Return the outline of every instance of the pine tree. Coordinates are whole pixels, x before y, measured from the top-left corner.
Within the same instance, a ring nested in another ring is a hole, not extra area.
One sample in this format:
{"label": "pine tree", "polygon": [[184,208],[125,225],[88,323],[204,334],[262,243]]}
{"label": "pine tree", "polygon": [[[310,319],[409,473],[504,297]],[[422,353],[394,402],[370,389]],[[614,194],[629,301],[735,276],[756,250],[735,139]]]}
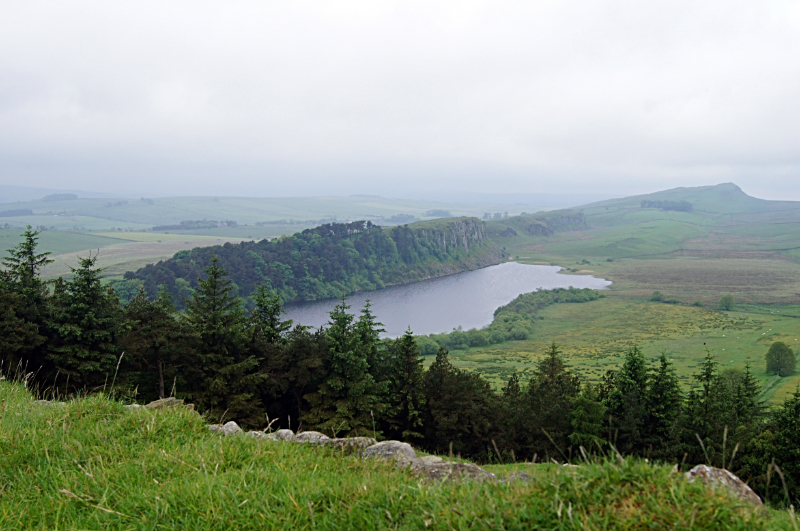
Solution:
{"label": "pine tree", "polygon": [[149,301],[143,288],[125,308],[124,313],[129,327],[120,340],[120,343],[126,354],[124,367],[128,372],[121,380],[138,389],[138,396],[145,401],[166,397],[172,390],[167,383],[173,383],[177,393],[190,392],[192,384],[202,377],[194,348],[195,338],[186,321],[178,318],[168,292],[161,291],[156,301]]}
{"label": "pine tree", "polygon": [[797,504],[800,499],[800,389],[799,386],[794,393],[786,399],[781,409],[776,413],[773,422],[774,436],[774,454],[775,462],[781,469],[786,480],[789,496],[786,504]]}
{"label": "pine tree", "polygon": [[[372,312],[372,308],[370,300],[366,300],[355,326],[361,346],[365,353],[370,373],[377,384],[386,381],[391,371],[392,362],[388,355],[388,351],[380,342],[380,333],[384,333],[383,324],[378,322]],[[383,385],[382,392],[385,392],[385,385]]]}
{"label": "pine tree", "polygon": [[614,432],[614,443],[620,451],[628,453],[641,453],[643,449],[644,429],[647,416],[646,404],[647,394],[647,368],[643,353],[635,345],[627,352],[622,366],[615,376],[615,384],[613,389],[609,394],[607,405],[609,413],[612,417],[612,425]]}
{"label": "pine tree", "polygon": [[350,308],[343,297],[340,303],[330,313],[330,326],[327,333],[330,344],[330,365],[328,377],[315,393],[311,393],[305,397],[311,408],[304,417],[304,422],[321,431],[339,436],[369,435],[375,431],[374,417],[376,410],[382,407],[376,392],[374,379],[370,373],[366,353],[360,342],[359,332],[354,323],[354,316],[345,311]]}
{"label": "pine tree", "polygon": [[606,408],[599,399],[596,388],[590,384],[586,384],[581,391],[573,400],[570,415],[570,421],[572,428],[572,432],[569,436],[570,442],[576,446],[583,446],[586,451],[592,453],[596,451],[598,444],[603,444],[602,436],[604,429]]}
{"label": "pine tree", "polygon": [[678,378],[673,364],[668,361],[666,355],[663,351],[659,361],[659,366],[652,370],[648,378],[646,393],[646,409],[648,415],[646,425],[647,440],[655,446],[663,446],[668,443],[681,411],[682,401],[682,395]]}
{"label": "pine tree", "polygon": [[762,388],[759,382],[751,373],[751,366],[748,361],[745,366],[744,374],[738,384],[735,395],[735,412],[740,425],[744,425],[749,426],[759,417],[763,414],[764,407],[763,402],[757,400]]}
{"label": "pine tree", "polygon": [[286,342],[286,334],[291,328],[293,323],[292,320],[283,320],[281,316],[285,314],[281,298],[277,292],[268,288],[265,284],[261,284],[256,289],[252,296],[255,306],[251,316],[251,326],[256,330],[263,335],[264,340],[273,344]]}
{"label": "pine tree", "polygon": [[497,420],[497,398],[488,382],[478,374],[457,369],[449,362],[447,349],[440,348],[435,360],[424,376],[426,407],[425,436],[426,447],[438,453],[449,453],[451,446],[454,454],[470,455],[479,458],[487,458],[490,453],[491,441]]}
{"label": "pine tree", "polygon": [[[54,372],[47,360],[47,340],[52,337],[53,332],[49,325],[49,307],[47,283],[41,279],[41,269],[54,260],[48,258],[50,252],[38,253],[38,231],[33,231],[29,224],[23,234],[23,241],[14,248],[7,250],[8,257],[1,262],[5,269],[0,276],[0,282],[14,299],[13,307],[6,303],[4,315],[8,320],[5,326],[9,328],[9,335],[5,340],[10,346],[14,337],[24,337],[24,341],[17,342],[18,348],[13,349],[13,354],[5,361],[15,363],[14,359],[23,359],[31,371],[36,371],[41,379],[49,378]],[[11,324],[18,319],[25,324]],[[10,348],[4,352],[11,354]]]}
{"label": "pine tree", "polygon": [[95,267],[97,255],[80,259],[80,267],[71,269],[73,276],[71,281],[57,283],[53,294],[55,305],[52,325],[56,334],[51,346],[49,358],[61,375],[68,377],[70,389],[85,387],[90,389],[102,386],[106,380],[112,377],[120,352],[117,339],[122,331],[121,311],[118,298],[112,289],[102,287],[100,274],[102,270]]}
{"label": "pine tree", "polygon": [[568,435],[572,432],[569,415],[574,397],[580,392],[580,378],[572,374],[562,358],[558,347],[554,342],[547,352],[545,358],[538,362],[529,384],[526,399],[526,406],[529,417],[526,427],[527,437],[530,442],[524,450],[531,456],[535,453],[541,457],[545,455],[556,455],[567,450],[569,443]]}
{"label": "pine tree", "polygon": [[233,294],[232,282],[226,278],[228,272],[218,265],[218,260],[214,255],[211,265],[205,269],[207,277],[199,280],[199,286],[187,304],[186,318],[197,338],[197,356],[204,374],[202,390],[196,392],[196,401],[201,409],[205,410],[214,418],[226,417],[250,425],[260,424],[262,417],[260,400],[256,390],[264,378],[258,371],[260,360],[245,349],[245,322],[239,297]]}
{"label": "pine tree", "polygon": [[389,380],[389,388],[390,406],[388,412],[388,418],[389,434],[407,441],[419,440],[423,437],[422,431],[425,400],[423,376],[423,361],[419,353],[413,334],[409,328],[403,336],[394,341],[392,346],[393,360],[392,368]]}

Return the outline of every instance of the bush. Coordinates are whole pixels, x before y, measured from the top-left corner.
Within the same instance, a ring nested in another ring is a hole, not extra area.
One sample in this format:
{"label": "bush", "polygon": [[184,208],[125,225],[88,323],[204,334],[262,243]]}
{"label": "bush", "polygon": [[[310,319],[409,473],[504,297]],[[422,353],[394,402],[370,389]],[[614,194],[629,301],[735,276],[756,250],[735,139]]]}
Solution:
{"label": "bush", "polygon": [[650,301],[657,302],[661,302],[665,299],[664,298],[663,294],[659,291],[654,291],[650,299]]}
{"label": "bush", "polygon": [[697,300],[692,303],[691,306],[697,307],[701,307],[704,305],[702,301]]}

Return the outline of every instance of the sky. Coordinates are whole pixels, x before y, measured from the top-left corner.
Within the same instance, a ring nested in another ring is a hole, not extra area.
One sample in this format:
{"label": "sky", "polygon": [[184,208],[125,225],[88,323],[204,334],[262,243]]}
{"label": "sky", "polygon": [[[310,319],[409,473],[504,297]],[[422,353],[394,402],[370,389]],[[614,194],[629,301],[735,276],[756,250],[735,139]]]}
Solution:
{"label": "sky", "polygon": [[734,182],[754,197],[800,200],[800,3],[795,1],[535,1],[338,1],[334,2],[212,1],[3,0],[0,6],[0,184],[140,195],[250,195],[257,196],[374,194],[403,197],[445,190],[486,193],[576,193],[630,195],[670,188]]}

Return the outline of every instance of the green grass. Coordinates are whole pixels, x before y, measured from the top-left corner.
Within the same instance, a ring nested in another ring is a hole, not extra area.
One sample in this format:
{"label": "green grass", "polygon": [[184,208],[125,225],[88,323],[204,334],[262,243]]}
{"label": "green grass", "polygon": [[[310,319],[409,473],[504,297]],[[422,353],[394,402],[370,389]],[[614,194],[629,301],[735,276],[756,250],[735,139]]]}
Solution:
{"label": "green grass", "polygon": [[[521,372],[527,380],[552,341],[560,346],[567,361],[584,380],[598,382],[608,369],[616,370],[621,364],[624,354],[636,342],[653,364],[663,350],[675,365],[682,384],[687,390],[694,384],[692,376],[707,347],[717,356],[721,368],[742,368],[749,361],[755,376],[765,385],[771,379],[765,372],[764,355],[773,341],[784,341],[795,350],[800,349],[800,319],[785,314],[796,311],[796,307],[749,306],[733,312],[720,312],[713,309],[633,300],[625,297],[611,296],[595,301],[578,304],[556,304],[541,310],[531,339],[450,352],[450,358],[456,366],[480,372],[497,387],[503,385],[514,371]],[[773,404],[779,404],[800,382],[800,374],[775,380],[762,398]]]}
{"label": "green grass", "polygon": [[[95,249],[125,242],[125,240],[114,237],[101,236],[85,232],[57,231],[44,231],[39,234],[39,250],[43,252],[48,251],[55,254],[62,253],[68,253],[88,249]],[[21,235],[24,229],[0,229],[0,250],[4,251],[18,245],[23,239]]]}
{"label": "green grass", "polygon": [[276,529],[640,529],[664,528],[741,530],[793,529],[787,512],[743,507],[724,495],[687,482],[667,466],[654,466],[641,461],[604,461],[567,469],[550,465],[505,465],[504,471],[521,468],[534,473],[534,482],[428,484],[385,462],[363,460],[311,445],[259,441],[244,436],[224,438],[209,432],[200,416],[187,410],[125,411],[120,403],[98,396],[75,400],[64,406],[40,406],[23,387],[0,381],[0,528],[41,530]]}

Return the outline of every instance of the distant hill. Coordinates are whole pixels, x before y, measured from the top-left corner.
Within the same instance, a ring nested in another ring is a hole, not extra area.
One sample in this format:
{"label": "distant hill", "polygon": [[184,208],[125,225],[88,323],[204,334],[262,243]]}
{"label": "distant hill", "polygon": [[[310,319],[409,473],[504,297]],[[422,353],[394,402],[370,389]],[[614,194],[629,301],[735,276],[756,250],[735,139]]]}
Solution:
{"label": "distant hill", "polygon": [[387,228],[383,228],[364,221],[343,224],[326,224],[278,239],[202,248],[179,252],[173,258],[125,274],[123,281],[114,282],[115,289],[124,296],[129,296],[143,286],[150,297],[154,297],[161,286],[165,286],[179,307],[188,298],[214,256],[218,257],[221,266],[227,269],[241,296],[248,297],[258,284],[265,284],[279,293],[285,302],[331,298],[361,290],[370,291],[389,285],[422,280],[499,263],[505,258],[504,253],[487,239],[483,222],[475,218],[461,217]]}
{"label": "distant hill", "polygon": [[685,256],[712,255],[716,256],[760,252],[778,253],[790,259],[800,259],[800,202],[763,200],[749,196],[732,182],[711,186],[679,188],[653,193],[591,203],[569,210],[561,210],[489,221],[486,232],[500,245],[531,250],[540,256],[606,259],[665,256],[679,254]]}

